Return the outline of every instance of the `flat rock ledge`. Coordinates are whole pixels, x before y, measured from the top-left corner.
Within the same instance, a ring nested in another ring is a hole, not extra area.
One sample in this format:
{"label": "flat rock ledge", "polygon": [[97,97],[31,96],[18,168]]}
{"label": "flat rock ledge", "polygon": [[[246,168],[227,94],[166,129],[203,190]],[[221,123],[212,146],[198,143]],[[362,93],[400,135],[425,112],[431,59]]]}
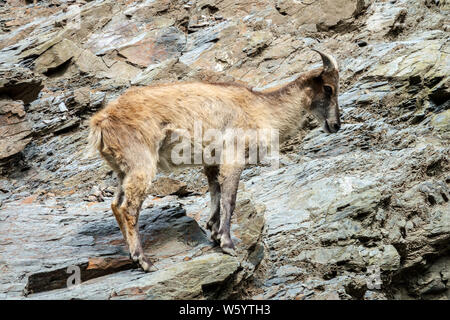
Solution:
{"label": "flat rock ledge", "polygon": [[[130,260],[122,236],[109,208],[110,199],[100,203],[77,201],[61,204],[58,199],[38,199],[31,197],[24,201],[7,203],[2,208],[2,218],[8,221],[8,232],[1,230],[2,257],[10,257],[2,269],[2,279],[0,283],[0,297],[8,299],[209,299],[230,297],[242,281],[250,276],[263,257],[259,243],[264,223],[263,211],[255,209],[249,200],[242,200],[237,206],[232,236],[237,248],[236,257],[224,254],[217,245],[210,240],[208,233],[201,227],[208,218],[209,211],[204,200],[203,205],[189,208],[198,211],[192,212],[192,217],[186,215],[186,210],[172,197],[146,201],[140,219],[142,240],[145,253],[159,270],[146,274]],[[23,220],[33,219],[33,224],[25,224]]]}

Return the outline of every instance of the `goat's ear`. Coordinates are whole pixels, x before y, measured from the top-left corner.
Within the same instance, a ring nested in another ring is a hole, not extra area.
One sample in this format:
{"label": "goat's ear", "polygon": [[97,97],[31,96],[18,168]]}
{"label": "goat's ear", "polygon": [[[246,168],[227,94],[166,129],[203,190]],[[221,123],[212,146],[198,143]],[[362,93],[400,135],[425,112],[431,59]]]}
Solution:
{"label": "goat's ear", "polygon": [[331,72],[335,70],[338,71],[338,65],[336,61],[332,56],[315,49],[311,49],[314,51],[320,54],[323,64],[323,72],[327,72],[325,73]]}
{"label": "goat's ear", "polygon": [[313,80],[314,82],[318,84],[322,84],[323,82],[323,77],[324,71],[322,71],[319,75],[314,77]]}

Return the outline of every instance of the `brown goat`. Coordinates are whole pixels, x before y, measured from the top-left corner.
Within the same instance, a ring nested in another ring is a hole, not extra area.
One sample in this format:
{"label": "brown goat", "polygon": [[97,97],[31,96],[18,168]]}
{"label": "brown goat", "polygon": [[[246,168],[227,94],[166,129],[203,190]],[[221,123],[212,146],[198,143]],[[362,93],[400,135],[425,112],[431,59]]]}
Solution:
{"label": "brown goat", "polygon": [[[143,270],[149,271],[154,268],[144,255],[139,235],[138,220],[140,209],[158,169],[165,170],[173,170],[176,166],[170,158],[175,146],[168,136],[195,136],[194,123],[200,121],[204,130],[213,129],[223,132],[228,128],[255,129],[270,129],[278,131],[280,141],[285,140],[296,131],[304,116],[304,111],[312,113],[321,121],[326,132],[336,132],[340,129],[339,109],[338,105],[339,75],[336,61],[331,56],[317,51],[322,57],[323,67],[304,73],[296,80],[280,88],[258,92],[242,85],[196,82],[165,84],[130,89],[91,118],[90,144],[97,149],[107,162],[117,174],[119,182],[118,188],[111,206],[113,212],[129,248],[131,258],[141,266]],[[213,164],[202,162],[196,165],[203,165],[208,181],[211,200],[211,215],[206,227],[211,231],[211,238],[219,244],[224,252],[234,255],[234,246],[230,236],[230,220],[234,209],[240,176],[245,164],[231,161]],[[200,148],[207,148],[206,144],[202,143]]]}

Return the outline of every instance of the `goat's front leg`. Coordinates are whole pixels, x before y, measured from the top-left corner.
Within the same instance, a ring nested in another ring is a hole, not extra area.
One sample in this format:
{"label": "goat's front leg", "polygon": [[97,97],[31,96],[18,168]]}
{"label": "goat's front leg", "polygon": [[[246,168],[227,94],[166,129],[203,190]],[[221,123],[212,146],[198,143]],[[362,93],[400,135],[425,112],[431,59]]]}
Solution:
{"label": "goat's front leg", "polygon": [[218,234],[220,223],[220,203],[221,193],[220,184],[218,179],[219,175],[219,168],[216,166],[205,166],[204,172],[207,177],[211,201],[211,214],[206,226],[211,232],[211,239],[216,242],[220,243],[220,238],[219,240]]}
{"label": "goat's front leg", "polygon": [[235,208],[237,191],[242,170],[242,167],[230,166],[222,166],[220,169],[221,191],[221,212],[220,225],[218,233],[218,237],[220,240],[220,245],[223,251],[231,255],[235,255],[234,245],[231,239],[230,231],[232,214]]}

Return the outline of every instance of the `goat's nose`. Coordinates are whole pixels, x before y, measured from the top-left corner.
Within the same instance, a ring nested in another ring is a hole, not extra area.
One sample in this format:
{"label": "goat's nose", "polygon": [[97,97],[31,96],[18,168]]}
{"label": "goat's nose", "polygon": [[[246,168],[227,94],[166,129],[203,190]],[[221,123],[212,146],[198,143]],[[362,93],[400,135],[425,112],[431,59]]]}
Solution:
{"label": "goat's nose", "polygon": [[341,127],[339,123],[333,123],[332,126],[333,131],[335,132],[339,131],[340,127]]}

